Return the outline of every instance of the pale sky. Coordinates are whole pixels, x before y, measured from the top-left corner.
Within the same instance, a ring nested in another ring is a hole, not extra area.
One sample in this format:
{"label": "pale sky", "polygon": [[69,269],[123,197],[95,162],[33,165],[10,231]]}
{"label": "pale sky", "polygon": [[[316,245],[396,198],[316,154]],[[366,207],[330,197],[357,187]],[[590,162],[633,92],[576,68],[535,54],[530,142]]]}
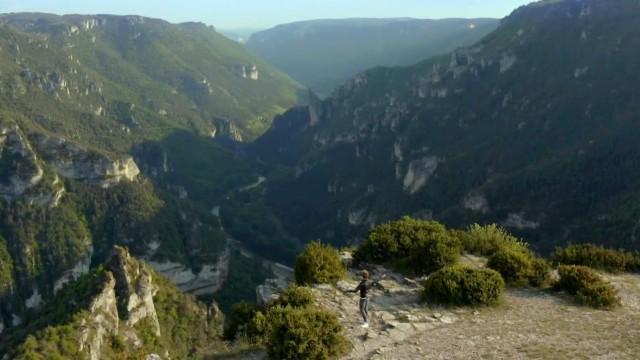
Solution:
{"label": "pale sky", "polygon": [[502,18],[521,5],[531,2],[531,0],[0,0],[0,12],[44,12],[60,14],[97,14],[140,15],[164,19],[173,22],[199,21],[223,29],[250,28],[266,28],[279,24],[302,20],[326,18],[385,17],[443,18],[452,17],[489,17]]}

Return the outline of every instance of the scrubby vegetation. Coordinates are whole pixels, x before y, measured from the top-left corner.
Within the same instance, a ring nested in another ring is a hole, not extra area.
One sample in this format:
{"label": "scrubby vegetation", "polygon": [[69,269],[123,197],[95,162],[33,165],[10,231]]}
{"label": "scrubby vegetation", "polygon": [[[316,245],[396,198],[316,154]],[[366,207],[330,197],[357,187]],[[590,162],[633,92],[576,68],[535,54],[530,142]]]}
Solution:
{"label": "scrubby vegetation", "polygon": [[549,275],[550,266],[544,259],[538,258],[529,250],[511,247],[507,247],[496,252],[489,258],[487,265],[488,267],[497,271],[502,275],[507,284],[514,286],[540,286],[546,283]]}
{"label": "scrubby vegetation", "polygon": [[340,258],[338,251],[333,247],[316,242],[313,242],[306,246],[304,250],[298,257],[295,264],[295,278],[297,283],[301,285],[305,285],[327,283],[335,284],[339,280],[344,277],[346,273],[346,269]]}
{"label": "scrubby vegetation", "polygon": [[405,217],[400,220],[380,225],[370,231],[364,243],[359,247],[354,255],[357,262],[365,261],[377,263],[388,264],[411,270],[420,274],[427,274],[457,262],[461,249],[460,241],[455,237],[442,225],[434,221],[423,221]]}
{"label": "scrubby vegetation", "polygon": [[0,299],[4,296],[9,293],[14,286],[13,275],[13,262],[11,257],[7,249],[6,245],[6,241],[0,235]]}
{"label": "scrubby vegetation", "polygon": [[248,342],[266,347],[270,357],[274,359],[334,359],[346,351],[348,343],[343,334],[343,328],[337,316],[331,312],[315,307],[315,297],[311,290],[302,286],[292,285],[281,293],[279,299],[273,301],[262,308],[246,303],[235,304],[225,327],[224,337],[228,340],[243,339]]}
{"label": "scrubby vegetation", "polygon": [[465,252],[482,256],[491,256],[500,250],[509,248],[512,249],[527,250],[528,247],[526,243],[512,235],[504,229],[495,224],[483,226],[478,224],[473,224],[465,231],[454,231],[453,234],[459,238],[463,246]]}
{"label": "scrubby vegetation", "polygon": [[[266,268],[259,259],[245,257],[240,251],[234,250],[231,252],[228,275],[222,287],[213,297],[224,313],[230,313],[234,304],[242,302],[255,302],[256,298],[255,290],[258,285],[263,283],[268,278],[272,276],[271,270]],[[206,296],[201,299],[205,300]]]}
{"label": "scrubby vegetation", "polygon": [[312,291],[308,288],[291,284],[287,289],[280,293],[280,297],[268,306],[279,306],[284,307],[289,306],[298,308],[310,306],[314,304],[316,300],[314,295]]}
{"label": "scrubby vegetation", "polygon": [[450,266],[442,269],[432,274],[425,283],[423,295],[424,300],[431,303],[457,305],[470,305],[474,306],[483,305],[493,305],[499,302],[505,284],[500,274],[493,270],[487,269],[477,269],[461,266]]}
{"label": "scrubby vegetation", "polygon": [[254,304],[242,301],[232,306],[231,311],[226,320],[223,334],[223,338],[230,341],[235,340],[238,336],[248,338],[250,338],[256,334],[250,327],[259,308]]}
{"label": "scrubby vegetation", "polygon": [[256,326],[262,335],[262,342],[266,346],[270,358],[277,359],[335,359],[347,351],[348,345],[343,333],[343,328],[337,316],[325,310],[312,307],[306,307],[298,308],[289,306],[285,307],[277,306],[271,308],[265,313],[258,313],[255,320]]}
{"label": "scrubby vegetation", "polygon": [[563,290],[575,296],[580,303],[596,308],[603,308],[608,309],[620,305],[620,299],[617,294],[617,292],[613,286],[606,282],[590,268],[583,266],[563,265],[558,268],[560,278],[554,286],[555,290]]}
{"label": "scrubby vegetation", "polygon": [[565,248],[557,248],[551,257],[554,264],[563,265],[580,265],[598,269],[614,273],[618,273],[628,271],[636,271],[640,270],[640,255],[618,250],[608,249],[604,247],[591,244],[584,244],[582,245],[572,245]]}

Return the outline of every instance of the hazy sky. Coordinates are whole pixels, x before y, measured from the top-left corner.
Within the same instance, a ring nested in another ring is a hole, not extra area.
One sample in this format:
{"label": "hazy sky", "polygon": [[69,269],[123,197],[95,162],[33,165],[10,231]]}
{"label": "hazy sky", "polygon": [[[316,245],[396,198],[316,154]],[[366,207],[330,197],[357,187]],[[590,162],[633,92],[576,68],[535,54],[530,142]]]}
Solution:
{"label": "hazy sky", "polygon": [[71,13],[90,14],[102,13],[115,14],[133,14],[160,18],[174,22],[198,21],[213,25],[219,28],[264,28],[283,23],[301,20],[324,18],[370,17],[405,17],[428,18],[461,17],[504,17],[514,9],[533,0],[0,0],[0,12],[36,11],[63,14]]}

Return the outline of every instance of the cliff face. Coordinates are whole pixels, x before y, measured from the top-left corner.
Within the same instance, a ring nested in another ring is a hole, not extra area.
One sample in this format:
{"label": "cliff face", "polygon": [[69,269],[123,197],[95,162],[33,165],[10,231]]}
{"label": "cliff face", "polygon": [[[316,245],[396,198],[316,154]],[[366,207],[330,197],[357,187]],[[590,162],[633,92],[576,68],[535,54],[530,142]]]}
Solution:
{"label": "cliff face", "polygon": [[124,180],[133,181],[137,178],[140,172],[135,162],[131,157],[127,156],[114,160],[97,152],[84,149],[63,138],[52,137],[36,133],[27,136],[18,125],[10,121],[2,121],[0,125],[0,165],[1,169],[0,190],[0,196],[9,201],[21,199],[36,205],[55,207],[63,195],[65,190],[60,178],[75,180],[107,188],[116,185]]}
{"label": "cliff face", "polygon": [[65,178],[88,182],[106,188],[116,185],[124,180],[134,181],[140,173],[137,165],[131,156],[123,156],[118,159],[113,160],[94,151],[89,151],[78,146],[62,138],[57,138],[41,135],[34,135],[34,142],[35,146],[43,155],[43,159],[48,162],[53,169],[61,176]]}
{"label": "cliff face", "polygon": [[[8,330],[7,336],[0,341],[0,355],[19,358],[29,355],[41,355],[93,360],[117,358],[118,354],[139,354],[141,359],[151,355],[161,359],[182,358],[200,349],[221,347],[218,337],[223,320],[215,304],[209,308],[189,296],[185,295],[154,272],[148,266],[132,257],[125,248],[115,247],[110,258],[102,269],[84,276],[78,281],[72,282],[60,292],[58,300],[52,300],[44,305],[41,312],[37,312],[26,318],[22,325]],[[53,341],[58,343],[69,342],[75,345],[52,354],[40,353]],[[32,335],[38,340],[25,342],[24,335]],[[60,333],[58,338],[50,338],[52,334]],[[61,311],[59,306],[70,301]]]}
{"label": "cliff face", "polygon": [[0,194],[3,198],[11,200],[23,195],[29,190],[35,187],[43,179],[44,171],[34,151],[16,124],[4,123],[0,125],[0,147],[1,149],[0,160],[2,168],[2,181],[0,184]]}

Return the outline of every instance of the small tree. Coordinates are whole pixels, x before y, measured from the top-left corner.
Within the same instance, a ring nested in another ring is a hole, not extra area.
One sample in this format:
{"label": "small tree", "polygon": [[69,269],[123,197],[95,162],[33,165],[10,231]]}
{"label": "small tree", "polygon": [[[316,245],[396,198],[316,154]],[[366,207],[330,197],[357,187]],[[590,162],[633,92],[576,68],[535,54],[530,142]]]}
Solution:
{"label": "small tree", "polygon": [[326,283],[334,284],[346,275],[346,269],[340,258],[338,251],[334,248],[328,245],[324,245],[318,242],[311,242],[297,258],[294,271],[296,282],[301,285],[306,285]]}

